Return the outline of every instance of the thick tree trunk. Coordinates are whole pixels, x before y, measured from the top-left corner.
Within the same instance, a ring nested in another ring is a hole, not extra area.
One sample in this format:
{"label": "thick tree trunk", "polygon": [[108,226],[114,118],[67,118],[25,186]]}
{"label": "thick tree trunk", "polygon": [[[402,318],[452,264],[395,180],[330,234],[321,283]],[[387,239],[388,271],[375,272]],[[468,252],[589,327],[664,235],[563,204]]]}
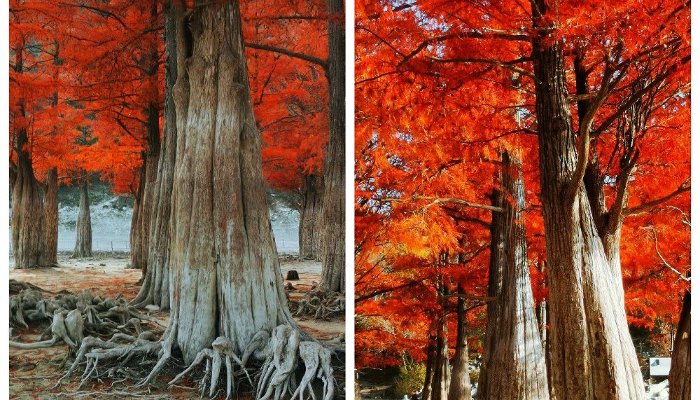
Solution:
{"label": "thick tree trunk", "polygon": [[92,235],[91,226],[90,205],[87,178],[84,178],[81,187],[81,191],[79,207],[79,212],[76,224],[76,242],[73,254],[74,258],[92,257]]}
{"label": "thick tree trunk", "polygon": [[426,371],[424,383],[422,391],[421,400],[430,400],[432,397],[432,387],[435,365],[437,356],[436,353],[436,342],[437,338],[431,334],[428,339],[429,342],[426,351],[427,355],[426,360]]}
{"label": "thick tree trunk", "polygon": [[305,175],[303,178],[303,196],[300,211],[299,236],[299,252],[300,258],[304,260],[309,259],[320,260],[320,224],[319,222],[322,209],[321,197],[323,192],[323,185],[322,176],[316,175]]}
{"label": "thick tree trunk", "polygon": [[[505,217],[503,213],[493,211],[491,214],[490,237],[490,255],[489,266],[488,297],[495,300],[501,292],[503,268],[505,264]],[[492,300],[487,303],[487,321],[478,385],[477,393],[476,397],[480,400],[489,400],[485,397],[488,392],[489,382],[490,359],[495,351],[497,333],[497,328],[500,324],[499,319],[501,314],[499,310],[500,302]],[[495,207],[499,207],[503,202],[503,191],[495,190],[490,193],[491,204]]]}
{"label": "thick tree trunk", "polygon": [[170,258],[171,288],[171,318],[164,339],[178,345],[186,362],[191,362],[199,351],[210,346],[216,337],[222,336],[231,341],[235,353],[240,354],[258,331],[270,331],[280,324],[295,325],[288,310],[271,229],[262,173],[260,149],[260,135],[256,127],[248,83],[238,2],[200,4],[185,20],[177,19],[177,79],[173,89],[177,120],[177,148],[172,198]]}
{"label": "thick tree trunk", "polygon": [[46,236],[46,225],[42,190],[39,183],[35,178],[31,158],[25,148],[28,142],[27,132],[23,130],[16,133],[17,169],[13,187],[12,200],[12,214],[11,219],[13,252],[15,260],[15,268],[34,268],[51,266],[51,259],[48,255]]}
{"label": "thick tree trunk", "polygon": [[322,249],[322,273],[320,286],[322,290],[333,292],[344,292],[345,288],[344,266],[345,262],[345,240],[344,236],[345,222],[344,208],[345,198],[344,156],[345,130],[345,41],[342,19],[344,9],[343,0],[328,0],[328,11],[330,16],[328,24],[328,41],[329,51],[327,75],[329,83],[330,115],[330,135],[327,150],[324,169],[324,186],[321,223],[322,235],[320,240]]}
{"label": "thick tree trunk", "polygon": [[47,260],[50,265],[57,265],[58,219],[58,202],[57,191],[58,187],[57,172],[57,168],[51,168],[47,173],[44,198],[44,210],[46,226],[46,252]]}
{"label": "thick tree trunk", "polygon": [[448,396],[450,377],[449,354],[446,321],[443,315],[438,322],[436,345],[436,352],[435,363],[433,367],[433,373],[431,386],[432,390],[431,400],[447,400]]}
{"label": "thick tree trunk", "polygon": [[166,66],[165,71],[166,88],[165,92],[164,133],[157,174],[154,186],[150,221],[147,269],[140,292],[132,302],[134,306],[141,307],[151,304],[159,306],[163,311],[170,308],[170,273],[169,269],[171,202],[177,143],[176,111],[173,96],[173,88],[177,75],[177,65],[175,36],[176,25],[178,16],[172,2],[167,2],[165,13]]}
{"label": "thick tree trunk", "polygon": [[480,397],[485,399],[544,400],[549,399],[545,357],[539,333],[530,278],[524,222],[520,213],[525,208],[524,188],[519,163],[511,161],[508,153],[503,153],[501,178],[504,194],[500,206],[503,210],[505,226],[501,229],[505,234],[504,242],[505,254],[500,292],[496,297],[497,307],[499,314],[494,332],[496,336],[491,339],[493,345],[488,364],[488,386]]}
{"label": "thick tree trunk", "polygon": [[[469,372],[468,368],[469,364],[468,338],[467,334],[466,313],[466,300],[461,295],[458,299],[457,312],[457,333],[456,348],[451,375],[448,398],[450,400],[471,400],[471,388]],[[460,295],[465,294],[460,286],[457,293]]]}
{"label": "thick tree trunk", "polygon": [[550,326],[549,345],[553,396],[559,399],[644,399],[644,388],[642,378],[626,319],[624,303],[618,294],[618,281],[613,273],[601,239],[598,235],[590,204],[582,181],[574,180],[578,158],[587,154],[577,154],[576,136],[572,126],[561,43],[547,36],[548,28],[546,19],[539,16],[547,10],[543,1],[534,1],[533,6],[535,25],[540,33],[533,39],[533,53],[536,87],[536,112],[538,127],[541,197],[543,205],[548,272]]}
{"label": "thick tree trunk", "polygon": [[686,292],[683,302],[683,305],[674,343],[669,381],[669,400],[691,400],[691,296],[690,292]]}

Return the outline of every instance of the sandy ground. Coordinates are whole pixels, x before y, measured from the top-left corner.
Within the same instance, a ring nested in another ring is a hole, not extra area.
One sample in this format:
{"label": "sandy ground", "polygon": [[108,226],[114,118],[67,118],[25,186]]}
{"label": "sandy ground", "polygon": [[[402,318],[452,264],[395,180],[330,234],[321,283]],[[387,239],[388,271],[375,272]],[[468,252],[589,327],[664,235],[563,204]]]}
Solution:
{"label": "sandy ground", "polygon": [[[24,350],[10,349],[10,398],[19,399],[94,398],[138,398],[142,399],[171,398],[193,399],[201,397],[193,388],[197,383],[184,381],[181,387],[167,388],[165,377],[152,385],[149,390],[120,389],[116,390],[98,382],[86,385],[80,390],[76,390],[80,373],[75,373],[70,382],[57,389],[49,390],[56,382],[65,368],[63,364],[68,362],[65,345],[58,345],[51,348],[35,350]],[[129,262],[128,254],[105,254],[91,258],[78,260],[72,259],[67,255],[59,255],[59,268],[33,270],[16,270],[10,262],[10,279],[31,283],[51,292],[65,291],[78,292],[87,289],[96,295],[115,297],[122,295],[130,299],[136,296],[139,290],[138,281],[142,275],[140,270],[126,268]],[[300,297],[311,289],[319,280],[321,267],[319,262],[297,260],[291,257],[281,257],[281,271],[284,278],[289,270],[296,270],[301,280],[289,282],[285,280],[285,285],[291,283],[295,289],[289,293],[291,300]],[[300,327],[318,340],[330,340],[339,336],[344,330],[344,319],[330,321],[298,320]],[[40,330],[30,328],[29,330],[16,330],[12,335],[19,335],[18,340],[25,342],[38,340],[41,334]],[[157,312],[151,315],[167,324],[168,312]]]}

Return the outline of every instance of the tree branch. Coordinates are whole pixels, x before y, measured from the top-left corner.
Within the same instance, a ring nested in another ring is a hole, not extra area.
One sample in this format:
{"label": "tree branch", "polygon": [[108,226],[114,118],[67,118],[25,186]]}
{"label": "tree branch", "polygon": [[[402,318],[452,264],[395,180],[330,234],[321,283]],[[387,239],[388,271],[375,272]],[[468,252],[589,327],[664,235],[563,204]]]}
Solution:
{"label": "tree branch", "polygon": [[522,75],[527,76],[535,80],[535,75],[527,70],[517,67],[514,64],[525,62],[531,60],[526,57],[504,62],[492,59],[472,58],[458,58],[446,59],[429,57],[430,60],[441,63],[480,63],[498,66],[518,73]]}
{"label": "tree branch", "polygon": [[687,276],[679,271],[669,264],[660,252],[658,245],[658,241],[656,232],[654,228],[650,226],[650,230],[654,241],[654,245],[656,253],[659,258],[663,264],[665,266],[675,273],[679,275],[679,278],[687,282],[691,281]]}
{"label": "tree branch", "polygon": [[687,181],[682,184],[673,192],[667,195],[657,199],[639,205],[634,207],[626,208],[622,211],[622,216],[632,216],[641,214],[650,210],[681,194],[690,191],[691,187],[690,183]]}
{"label": "tree branch", "polygon": [[363,295],[358,296],[354,299],[356,304],[370,299],[376,296],[392,292],[398,290],[410,287],[415,286],[422,283],[425,279],[415,281],[411,281],[394,287],[377,290]]}
{"label": "tree branch", "polygon": [[494,30],[490,30],[485,32],[474,31],[443,35],[427,39],[422,42],[411,52],[404,56],[403,60],[399,63],[397,67],[402,65],[430,45],[447,41],[447,40],[456,39],[470,38],[474,39],[493,38],[516,41],[529,41],[530,39],[527,34],[520,34]]}
{"label": "tree branch", "polygon": [[617,181],[617,191],[615,200],[609,212],[608,227],[608,231],[611,232],[610,227],[616,231],[621,226],[622,220],[624,217],[623,211],[627,201],[628,185],[630,177],[639,157],[640,153],[638,149],[636,149],[631,157],[627,167],[619,175]]}
{"label": "tree branch", "polygon": [[404,202],[420,200],[426,200],[431,202],[423,208],[431,207],[431,205],[444,204],[453,204],[461,206],[486,210],[500,213],[504,212],[503,208],[494,206],[471,202],[455,198],[436,198],[425,196],[414,196],[404,199],[392,198],[382,199],[379,201],[388,202]]}
{"label": "tree branch", "polygon": [[327,69],[327,61],[316,57],[301,53],[296,52],[286,49],[268,45],[259,44],[255,43],[245,42],[244,45],[249,48],[266,51],[272,52],[284,55],[289,57],[294,58],[300,59],[308,62],[322,66],[324,70]]}

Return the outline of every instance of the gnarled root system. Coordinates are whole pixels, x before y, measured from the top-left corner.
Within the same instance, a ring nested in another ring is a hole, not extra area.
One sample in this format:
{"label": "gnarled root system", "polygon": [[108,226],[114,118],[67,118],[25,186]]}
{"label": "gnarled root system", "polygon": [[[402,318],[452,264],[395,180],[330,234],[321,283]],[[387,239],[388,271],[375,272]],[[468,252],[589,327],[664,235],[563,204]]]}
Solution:
{"label": "gnarled root system", "polygon": [[299,301],[290,301],[290,309],[296,317],[311,317],[315,319],[329,320],[336,317],[343,315],[345,311],[345,299],[343,293],[323,291],[318,288],[307,293]]}

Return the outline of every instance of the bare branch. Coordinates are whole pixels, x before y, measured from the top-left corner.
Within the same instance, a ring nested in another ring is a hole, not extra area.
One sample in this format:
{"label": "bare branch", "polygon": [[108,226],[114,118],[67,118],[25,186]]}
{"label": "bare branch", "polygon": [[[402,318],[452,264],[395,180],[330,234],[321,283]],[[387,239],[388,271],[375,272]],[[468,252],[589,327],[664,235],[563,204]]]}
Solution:
{"label": "bare branch", "polygon": [[498,66],[518,73],[525,76],[535,79],[535,75],[529,71],[514,65],[531,60],[528,58],[521,58],[510,61],[500,61],[492,59],[472,58],[456,58],[448,59],[429,57],[430,60],[441,63],[480,63]]}
{"label": "bare branch", "polygon": [[651,210],[656,207],[666,202],[683,193],[691,191],[691,184],[687,181],[682,184],[674,191],[663,197],[644,203],[634,207],[626,208],[622,211],[622,216],[633,216],[641,214]]}
{"label": "bare branch", "polygon": [[247,47],[254,49],[272,52],[288,56],[288,57],[300,59],[308,62],[322,66],[325,70],[327,67],[327,61],[316,57],[301,53],[296,52],[286,49],[273,46],[254,43],[247,42],[243,44]]}
{"label": "bare branch", "polygon": [[661,253],[658,247],[658,241],[656,231],[652,226],[646,229],[650,229],[654,242],[655,250],[657,255],[663,264],[665,266],[675,273],[678,274],[679,278],[687,282],[690,282],[690,278],[676,269],[668,263]]}
{"label": "bare branch", "polygon": [[437,198],[425,196],[414,196],[404,199],[389,198],[379,200],[385,202],[406,202],[420,200],[426,200],[431,202],[423,208],[427,208],[433,205],[446,204],[452,204],[461,206],[486,210],[500,213],[504,212],[503,208],[499,207],[471,202],[455,198]]}

